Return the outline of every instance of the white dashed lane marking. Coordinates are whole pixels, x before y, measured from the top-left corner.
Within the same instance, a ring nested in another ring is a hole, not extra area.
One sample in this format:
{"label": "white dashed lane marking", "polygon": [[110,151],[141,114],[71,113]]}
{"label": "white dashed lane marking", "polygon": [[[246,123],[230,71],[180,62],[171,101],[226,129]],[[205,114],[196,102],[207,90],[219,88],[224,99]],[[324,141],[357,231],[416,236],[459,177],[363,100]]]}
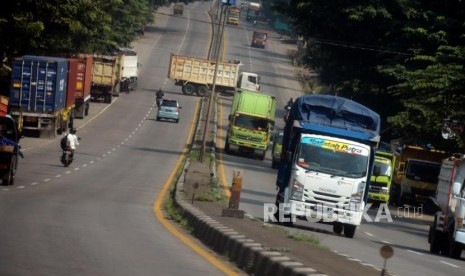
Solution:
{"label": "white dashed lane marking", "polygon": [[407,250],[407,251],[418,255],[425,255],[422,253],[418,252],[408,249]]}
{"label": "white dashed lane marking", "polygon": [[[117,145],[105,154],[106,153],[102,154],[102,157],[98,157],[96,158],[97,160],[98,161],[115,151],[127,142],[139,129],[143,124],[145,120],[151,113],[156,103],[155,101],[152,106],[147,113],[144,118],[132,133],[127,136],[121,143]],[[32,182],[29,186],[34,186],[39,184],[42,182]],[[42,181],[43,182],[48,182],[52,180],[53,179],[47,178]],[[25,186],[19,186],[15,188],[18,189],[23,189],[27,187]],[[67,170],[69,171],[64,172],[64,174],[69,174],[73,171]],[[94,164],[96,161],[92,160],[88,162],[91,164]],[[63,175],[59,174],[55,176],[55,178],[59,178]],[[8,191],[11,189],[7,188],[3,188],[2,190],[4,191]],[[88,164],[84,164],[83,163],[82,168],[84,168],[88,166]],[[80,167],[77,167],[72,170],[77,171],[78,171]],[[165,84],[167,80],[168,79],[165,79]]]}
{"label": "white dashed lane marking", "polygon": [[439,261],[442,263],[456,268],[459,268],[459,266],[455,265],[454,264],[443,261]]}

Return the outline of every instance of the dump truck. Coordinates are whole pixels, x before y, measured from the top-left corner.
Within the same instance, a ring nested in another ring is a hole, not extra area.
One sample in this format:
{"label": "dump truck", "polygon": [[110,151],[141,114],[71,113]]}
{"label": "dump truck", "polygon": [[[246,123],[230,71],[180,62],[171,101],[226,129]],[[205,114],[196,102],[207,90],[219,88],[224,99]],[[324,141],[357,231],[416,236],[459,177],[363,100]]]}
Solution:
{"label": "dump truck", "polygon": [[251,47],[256,47],[263,48],[264,50],[267,40],[268,36],[266,32],[260,31],[254,31],[252,37]]}
{"label": "dump truck", "polygon": [[261,10],[261,4],[257,2],[250,2],[247,9],[246,18],[248,21],[253,20],[257,20],[260,12]]}
{"label": "dump truck", "polygon": [[92,82],[93,55],[88,55],[82,54],[74,57],[78,61],[77,68],[77,76],[75,88],[74,93],[75,100],[74,117],[81,119],[88,115],[90,103],[90,94]]}
{"label": "dump truck", "polygon": [[41,56],[24,56],[13,60],[11,82],[10,97],[10,113],[22,127],[25,134],[30,134],[35,136],[53,138],[72,123],[72,117],[74,106],[74,97],[73,90],[68,88],[68,82],[76,79],[77,67],[77,62],[64,58]]}
{"label": "dump truck", "polygon": [[183,15],[183,5],[180,3],[175,3],[173,7],[173,15]]}
{"label": "dump truck", "polygon": [[283,151],[277,177],[277,192],[274,220],[286,225],[292,226],[296,218],[317,222],[332,224],[334,233],[339,235],[343,232],[345,237],[353,238],[357,228],[361,222],[367,200],[371,176],[375,159],[375,154],[380,138],[380,118],[378,114],[367,107],[353,101],[337,96],[312,94],[298,97],[292,106],[284,128]]}
{"label": "dump truck", "polygon": [[[168,74],[168,78],[175,81],[175,85],[182,86],[182,92],[187,95],[191,95],[195,93],[199,96],[205,96],[212,89],[216,62],[211,60],[200,58],[171,54]],[[239,72],[239,64],[232,62],[220,62],[218,65],[215,88],[216,92],[234,92],[238,90],[259,91],[260,87],[259,82],[259,77],[257,74],[248,72]]]}
{"label": "dump truck", "polygon": [[229,124],[224,149],[225,153],[229,154],[233,152],[243,152],[250,153],[262,160],[265,158],[266,152],[269,146],[271,137],[275,122],[276,103],[277,102],[275,97],[261,93],[246,91],[237,91],[234,95],[231,111],[229,118]]}
{"label": "dump truck", "polygon": [[435,202],[440,209],[434,216],[434,221],[429,230],[428,241],[430,245],[430,252],[436,254],[440,253],[455,259],[460,259],[462,252],[465,248],[465,164],[465,159],[463,155],[457,155],[443,160],[439,174],[435,198]]}
{"label": "dump truck", "polygon": [[405,203],[409,204],[428,203],[427,198],[434,196],[435,193],[442,160],[448,156],[447,152],[439,150],[423,148],[423,147],[408,145],[404,145],[401,150],[397,159],[395,170],[393,188],[393,192],[397,197],[396,201],[399,206],[401,206]]}
{"label": "dump truck", "polygon": [[231,6],[228,8],[227,19],[227,24],[235,25],[239,25],[240,19],[240,15],[241,11],[239,7],[235,6]]}
{"label": "dump truck", "polygon": [[102,55],[94,55],[93,58],[92,81],[91,90],[91,100],[96,101],[102,101],[106,103],[112,103],[112,97],[118,97],[120,92],[121,55],[114,56]]}
{"label": "dump truck", "polygon": [[388,203],[390,199],[390,193],[394,172],[394,168],[396,161],[396,157],[394,153],[382,150],[377,150],[375,156],[375,162],[372,176],[371,177],[370,186],[368,195],[368,199],[372,201],[379,202]]}

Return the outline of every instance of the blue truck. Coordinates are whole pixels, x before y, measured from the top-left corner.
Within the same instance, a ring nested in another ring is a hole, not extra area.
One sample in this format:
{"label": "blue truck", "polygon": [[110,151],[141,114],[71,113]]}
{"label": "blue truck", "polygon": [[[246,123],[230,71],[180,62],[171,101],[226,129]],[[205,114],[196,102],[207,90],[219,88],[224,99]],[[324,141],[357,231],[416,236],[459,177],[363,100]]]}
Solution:
{"label": "blue truck", "polygon": [[367,199],[375,157],[375,152],[380,139],[380,118],[377,113],[356,102],[338,96],[312,94],[298,97],[292,106],[289,116],[286,121],[281,159],[277,180],[278,193],[276,199],[274,217],[278,222],[291,226],[296,218],[316,222],[332,224],[334,233],[339,235],[343,232],[346,237],[353,238],[357,227],[361,222],[363,213]]}
{"label": "blue truck", "polygon": [[66,103],[66,99],[68,75],[68,59],[64,58],[40,56],[25,56],[13,60],[11,78],[10,103],[10,112],[13,117],[18,118],[22,118],[20,123],[23,127],[23,132],[35,136],[39,136],[53,138],[62,129],[63,125],[62,119]]}

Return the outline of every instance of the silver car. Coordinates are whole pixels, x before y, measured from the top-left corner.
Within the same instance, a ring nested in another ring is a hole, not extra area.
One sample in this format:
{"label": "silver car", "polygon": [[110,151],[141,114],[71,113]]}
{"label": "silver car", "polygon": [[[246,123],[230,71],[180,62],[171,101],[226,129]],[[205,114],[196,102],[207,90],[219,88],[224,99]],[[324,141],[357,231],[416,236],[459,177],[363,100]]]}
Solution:
{"label": "silver car", "polygon": [[157,121],[159,121],[162,119],[170,120],[174,120],[177,124],[179,121],[179,112],[181,108],[178,101],[177,100],[163,99],[158,109],[157,116]]}

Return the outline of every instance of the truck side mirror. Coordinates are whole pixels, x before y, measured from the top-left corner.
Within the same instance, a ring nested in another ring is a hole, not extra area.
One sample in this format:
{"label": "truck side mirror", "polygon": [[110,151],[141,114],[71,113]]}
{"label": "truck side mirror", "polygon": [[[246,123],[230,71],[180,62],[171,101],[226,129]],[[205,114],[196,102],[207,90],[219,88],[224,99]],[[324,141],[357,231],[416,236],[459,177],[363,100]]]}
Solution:
{"label": "truck side mirror", "polygon": [[401,163],[400,163],[398,171],[399,173],[403,173],[405,169],[405,163],[403,162]]}
{"label": "truck side mirror", "polygon": [[286,163],[287,163],[291,162],[292,158],[292,152],[290,151],[286,151],[285,154],[285,159]]}
{"label": "truck side mirror", "polygon": [[462,186],[460,182],[455,182],[453,185],[452,192],[453,190],[453,195],[457,197],[460,196],[461,189],[462,187],[460,186]]}
{"label": "truck side mirror", "polygon": [[373,175],[375,176],[379,176],[381,173],[381,169],[379,168],[381,167],[375,166],[373,170]]}

